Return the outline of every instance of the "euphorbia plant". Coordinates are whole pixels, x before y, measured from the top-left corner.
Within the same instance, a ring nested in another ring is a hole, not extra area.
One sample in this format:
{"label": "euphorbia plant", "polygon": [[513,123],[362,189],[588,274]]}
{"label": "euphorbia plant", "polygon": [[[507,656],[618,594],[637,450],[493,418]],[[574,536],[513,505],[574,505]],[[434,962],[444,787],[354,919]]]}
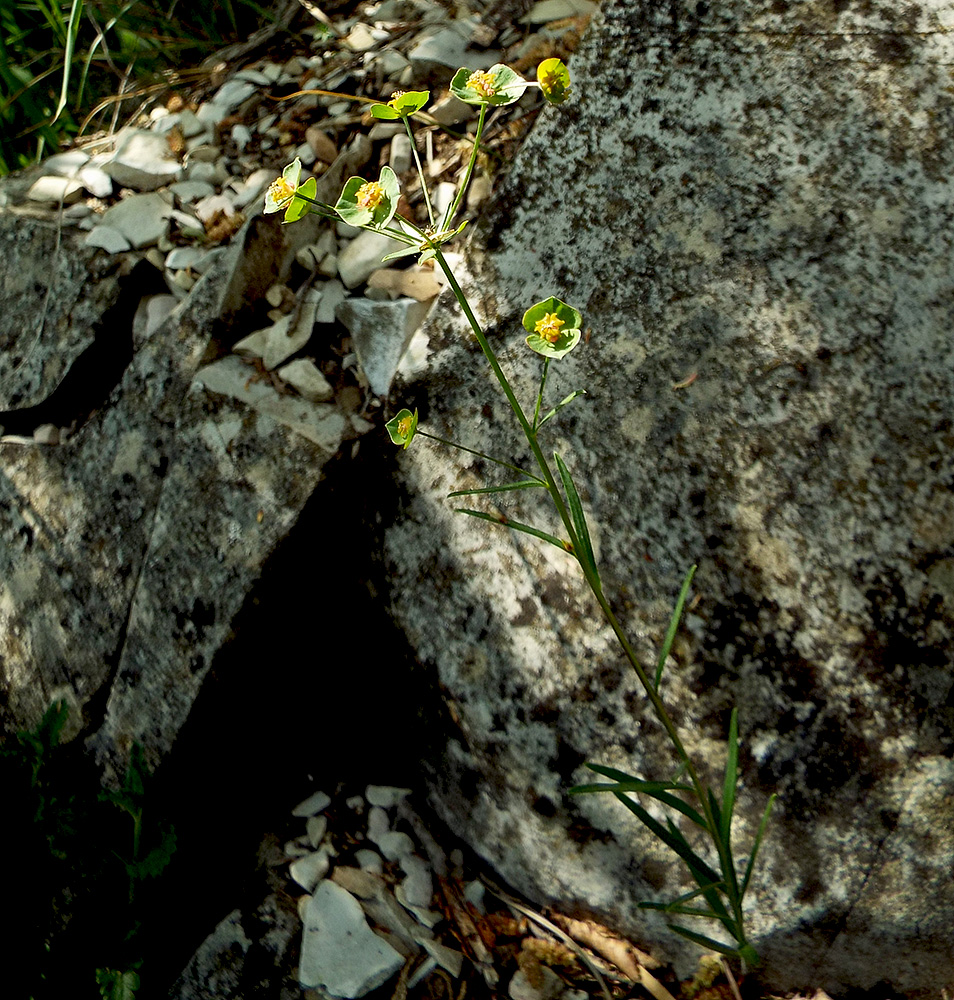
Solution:
{"label": "euphorbia plant", "polygon": [[[548,103],[563,104],[570,92],[569,72],[559,59],[548,59],[539,65],[535,84],[502,64],[483,70],[458,69],[449,87],[459,100],[478,106],[479,114],[471,156],[457,194],[441,219],[436,220],[410,122],[429,100],[428,91],[399,92],[370,109],[376,119],[402,121],[411,139],[429,221],[424,228],[396,213],[400,192],[397,178],[388,166],[383,168],[378,179],[349,178],[335,207],[315,201],[315,180],[299,184],[301,167],[297,159],[268,190],[265,212],[285,211],[285,222],[292,222],[313,210],[356,226],[385,233],[403,246],[383,260],[417,254],[422,262],[432,260],[441,269],[522,430],[534,459],[530,470],[431,435],[418,427],[418,413],[403,408],[385,425],[393,442],[405,449],[420,435],[480,456],[518,475],[517,479],[449,494],[453,497],[540,488],[548,493],[561,529],[558,533],[475,509],[457,508],[461,513],[534,536],[573,555],[618,640],[675,752],[678,767],[676,779],[654,781],[591,763],[588,767],[612,782],[575,786],[571,794],[610,792],[683,861],[697,888],[671,902],[640,904],[676,916],[714,921],[728,940],[719,940],[672,922],[671,929],[702,946],[754,965],[758,956],[747,938],[742,905],[772,804],[768,803],[741,876],[737,871],[731,839],[738,770],[738,722],[733,710],[728,735],[728,756],[720,795],[705,782],[687,751],[660,695],[660,684],[695,569],[686,576],[653,676],[642,665],[604,594],[582,501],[567,463],[555,452],[548,458],[539,439],[545,424],[585,391],[576,390],[546,412],[542,410],[551,362],[559,362],[580,345],[583,319],[577,310],[554,296],[531,305],[523,316],[527,347],[542,357],[541,377],[531,417],[520,403],[443,253],[443,246],[464,228],[453,226],[475,165],[489,110],[514,103],[531,87],[538,87]],[[698,828],[709,842],[708,859],[698,852],[681,828],[687,824]],[[651,798],[665,815],[663,822],[632,795]]]}

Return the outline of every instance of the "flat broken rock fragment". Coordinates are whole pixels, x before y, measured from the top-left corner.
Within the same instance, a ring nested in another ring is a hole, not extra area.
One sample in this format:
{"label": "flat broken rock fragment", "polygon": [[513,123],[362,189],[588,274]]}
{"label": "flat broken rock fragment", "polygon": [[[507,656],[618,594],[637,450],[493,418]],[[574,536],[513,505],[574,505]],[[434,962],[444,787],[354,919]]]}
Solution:
{"label": "flat broken rock fragment", "polygon": [[404,958],[381,938],[372,932],[360,906],[353,896],[334,882],[322,881],[306,906],[299,978],[304,987],[322,987],[335,998],[360,998],[385,982],[403,966]]}

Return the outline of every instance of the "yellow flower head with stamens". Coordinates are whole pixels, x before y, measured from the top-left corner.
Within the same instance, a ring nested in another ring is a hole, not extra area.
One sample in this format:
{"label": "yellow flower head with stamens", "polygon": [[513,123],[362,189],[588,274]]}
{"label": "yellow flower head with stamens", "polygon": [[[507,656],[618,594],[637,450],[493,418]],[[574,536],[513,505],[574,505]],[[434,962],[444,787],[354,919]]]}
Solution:
{"label": "yellow flower head with stamens", "polygon": [[355,200],[358,207],[362,209],[373,210],[379,206],[384,198],[385,193],[381,184],[375,181],[371,181],[364,184],[358,189],[355,195]]}
{"label": "yellow flower head with stamens", "polygon": [[492,97],[496,93],[494,77],[491,73],[484,71],[474,71],[468,78],[465,85],[481,96],[487,98]]}
{"label": "yellow flower head with stamens", "polygon": [[390,107],[395,108],[397,107],[397,103],[400,98],[404,96],[406,92],[402,90],[396,90],[393,94],[391,99],[387,102]]}
{"label": "yellow flower head with stamens", "polygon": [[287,201],[294,195],[296,188],[292,185],[283,177],[278,177],[270,186],[268,192],[274,202],[280,205]]}
{"label": "yellow flower head with stamens", "polygon": [[560,334],[560,330],[565,324],[564,320],[560,319],[558,315],[554,313],[546,313],[543,317],[535,323],[534,330],[540,337],[550,343],[555,343],[559,338]]}
{"label": "yellow flower head with stamens", "polygon": [[399,420],[397,426],[397,432],[402,438],[406,438],[410,432],[412,423],[412,417],[409,413],[408,415]]}
{"label": "yellow flower head with stamens", "polygon": [[298,191],[302,166],[300,159],[296,158],[292,163],[285,167],[282,173],[268,188],[266,192],[264,210],[266,214],[280,211],[285,208]]}

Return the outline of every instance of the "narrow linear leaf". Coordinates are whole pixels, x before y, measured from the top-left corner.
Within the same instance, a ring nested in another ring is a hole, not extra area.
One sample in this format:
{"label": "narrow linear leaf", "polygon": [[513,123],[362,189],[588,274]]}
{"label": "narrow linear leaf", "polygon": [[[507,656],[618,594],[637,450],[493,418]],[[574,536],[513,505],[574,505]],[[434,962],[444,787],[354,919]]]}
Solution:
{"label": "narrow linear leaf", "polygon": [[575,399],[586,394],[586,390],[576,390],[559,403],[544,416],[540,421],[538,425],[538,429],[551,418],[556,415],[556,413]]}
{"label": "narrow linear leaf", "polygon": [[770,798],[764,811],[742,882],[740,893],[740,899],[746,893],[751,876],[753,872],[756,859],[762,840],[766,830],[772,808],[777,797],[774,793]]}
{"label": "narrow linear leaf", "polygon": [[718,914],[707,908],[686,906],[678,904],[675,901],[667,904],[662,903],[640,902],[637,907],[644,909],[650,909],[661,912],[706,919],[717,920],[721,919]]}
{"label": "narrow linear leaf", "polygon": [[638,904],[639,907],[644,908],[665,909],[673,906],[686,904],[712,890],[719,890],[724,888],[724,882],[705,884],[678,897],[668,904],[643,902]]}
{"label": "narrow linear leaf", "polygon": [[703,816],[682,800],[675,796],[668,794],[668,789],[674,787],[680,790],[693,791],[685,786],[675,786],[659,783],[632,781],[627,781],[611,785],[603,784],[596,784],[575,786],[569,790],[569,794],[582,794],[600,792],[624,793],[629,792],[644,793],[681,813],[702,829],[708,830],[708,826]]}
{"label": "narrow linear leaf", "polygon": [[728,749],[722,801],[722,814],[721,833],[722,839],[730,856],[730,845],[731,827],[738,776],[738,710],[734,708],[731,714],[728,741]]}
{"label": "narrow linear leaf", "polygon": [[465,490],[455,491],[448,494],[448,498],[452,498],[460,496],[495,493],[532,488],[546,488],[546,483],[539,480],[523,480],[500,485],[469,490]]}
{"label": "narrow linear leaf", "polygon": [[583,551],[577,554],[580,559],[585,561],[596,577],[597,583],[601,583],[594,556],[590,537],[583,507],[577,490],[568,469],[559,454],[554,453],[554,458],[557,464],[560,476],[567,496],[568,504],[576,533]]}
{"label": "narrow linear leaf", "polygon": [[715,828],[713,831],[715,837],[721,837],[722,821],[722,811],[718,801],[710,787],[706,787],[706,791],[708,802],[714,818]]}
{"label": "narrow linear leaf", "polygon": [[585,763],[586,768],[601,775],[621,782],[632,781],[643,782],[649,785],[655,785],[674,790],[694,791],[692,786],[686,783],[679,783],[675,779],[653,782],[608,766],[591,763]]}
{"label": "narrow linear leaf", "polygon": [[670,929],[691,941],[705,948],[710,949],[730,957],[736,958],[740,956],[738,948],[715,940],[705,935],[694,932],[688,929],[675,924],[668,924]]}
{"label": "narrow linear leaf", "polygon": [[654,688],[658,690],[665,663],[669,655],[682,615],[688,594],[697,566],[692,565],[685,578],[671,618],[658,661],[654,684]]}
{"label": "narrow linear leaf", "polygon": [[[645,810],[641,805],[624,795],[617,793],[616,797],[653,833],[687,864],[698,884],[717,883],[721,881],[720,877],[708,864],[693,851],[681,835],[675,836]],[[697,872],[702,874],[701,879],[696,876]]]}
{"label": "narrow linear leaf", "polygon": [[549,542],[564,551],[568,551],[568,543],[540,529],[511,520],[500,515],[493,515],[469,509],[455,508],[456,512],[465,514],[485,520],[495,525],[508,528],[525,533]]}

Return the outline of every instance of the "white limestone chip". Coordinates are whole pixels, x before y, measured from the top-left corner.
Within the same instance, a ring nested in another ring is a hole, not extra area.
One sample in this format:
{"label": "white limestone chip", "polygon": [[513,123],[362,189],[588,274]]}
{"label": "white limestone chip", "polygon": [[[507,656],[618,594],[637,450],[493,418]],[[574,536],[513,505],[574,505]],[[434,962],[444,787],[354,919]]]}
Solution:
{"label": "white limestone chip", "polygon": [[307,891],[311,892],[328,871],[330,866],[330,861],[327,851],[317,850],[294,861],[289,868],[289,872],[292,878]]}
{"label": "white limestone chip", "polygon": [[325,402],[335,397],[333,388],[311,359],[297,359],[278,369],[277,374],[305,398],[315,402]]}
{"label": "white limestone chip", "polygon": [[392,786],[371,784],[366,787],[365,797],[372,806],[376,806],[386,809],[394,807],[411,793],[411,789]]}
{"label": "white limestone chip", "polygon": [[30,188],[26,194],[29,199],[36,202],[57,204],[61,201],[65,204],[73,203],[81,197],[84,186],[77,180],[59,176],[46,175],[39,178]]}
{"label": "white limestone chip", "polygon": [[324,810],[330,804],[331,800],[329,796],[324,792],[319,790],[315,792],[296,806],[292,811],[292,816],[303,818],[316,815]]}
{"label": "white limestone chip", "polygon": [[327,880],[320,883],[306,906],[299,970],[299,980],[304,988],[322,988],[336,997],[351,998],[361,997],[384,983],[402,968],[405,959],[396,950],[371,931],[360,905],[347,891],[333,882]]}

